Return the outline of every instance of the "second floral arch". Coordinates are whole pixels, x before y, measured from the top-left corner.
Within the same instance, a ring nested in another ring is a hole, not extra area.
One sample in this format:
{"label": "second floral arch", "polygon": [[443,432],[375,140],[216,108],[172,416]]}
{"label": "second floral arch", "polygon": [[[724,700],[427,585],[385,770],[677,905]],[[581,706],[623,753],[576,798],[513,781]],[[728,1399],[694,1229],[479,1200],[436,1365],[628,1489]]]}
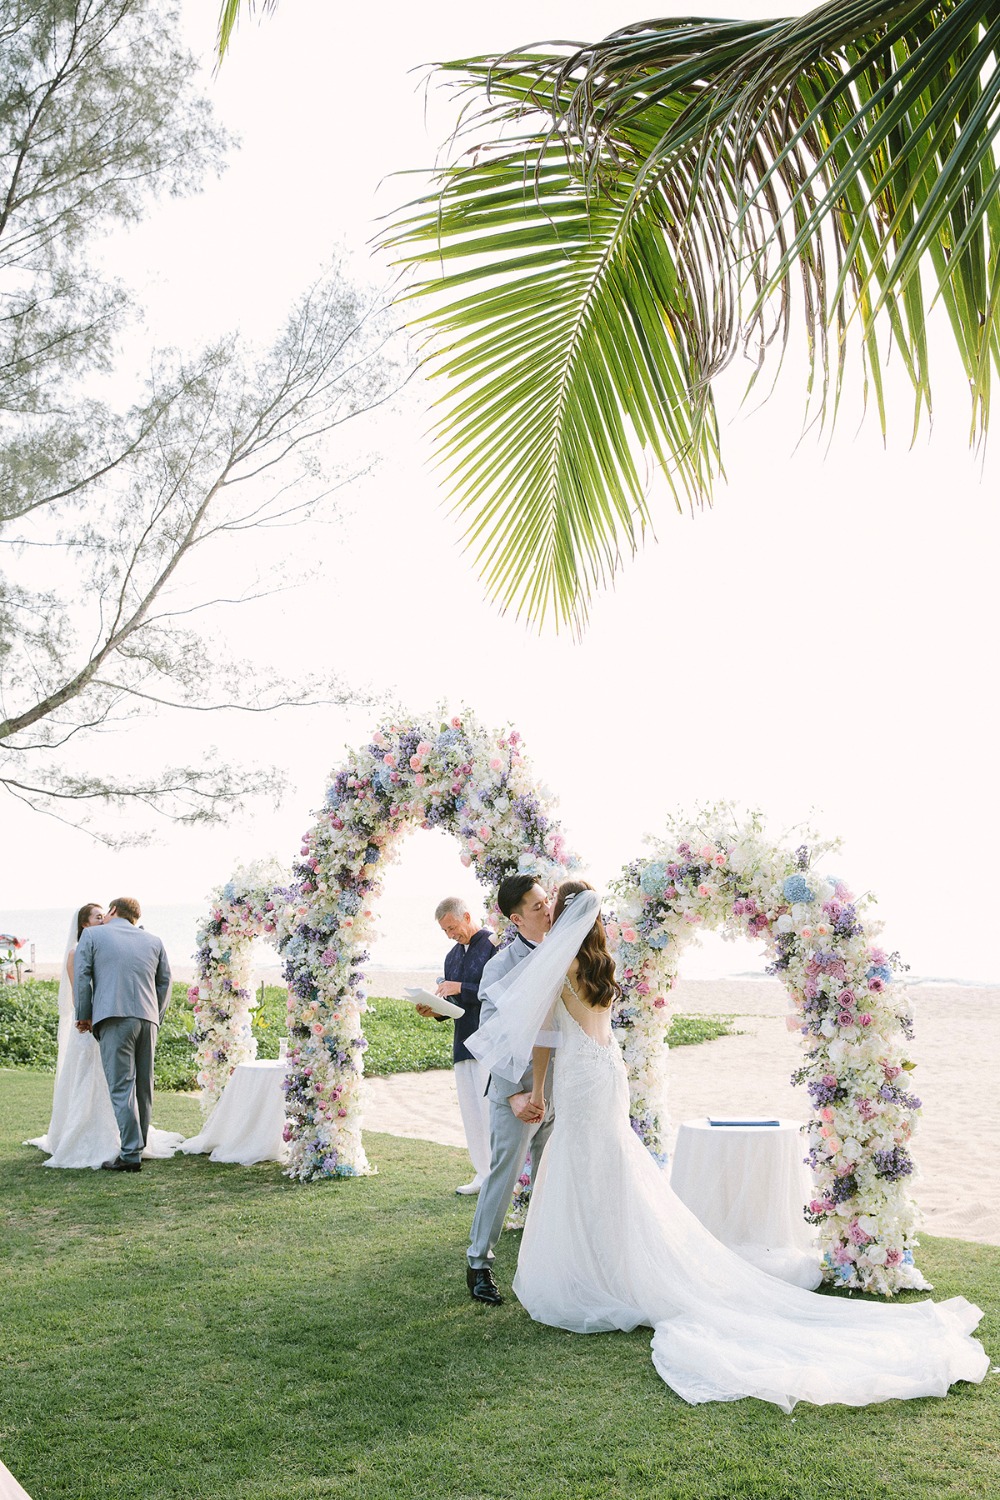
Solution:
{"label": "second floral arch", "polygon": [[[826,1278],[840,1285],[885,1293],[923,1283],[914,1267],[915,1211],[906,1180],[914,1168],[909,1147],[921,1104],[909,1089],[912,1024],[908,1001],[862,902],[825,866],[836,845],[813,841],[786,848],[769,841],[759,814],[740,819],[725,805],[673,824],[647,855],[628,863],[609,889],[604,913],[623,991],[612,1019],[629,1071],[633,1128],[655,1156],[665,1160],[668,1004],[685,946],[700,928],[762,941],[773,973],[785,985],[803,1053],[794,1080],[804,1086],[812,1109],[803,1144],[815,1179],[808,1214],[818,1227]],[[215,892],[198,934],[198,982],[191,991],[203,1108],[210,1112],[234,1067],[252,1058],[250,946],[260,936],[279,948],[288,987],[287,1172],[300,1180],[368,1174],[361,1105],[368,952],[383,872],[414,828],[440,828],[454,836],[485,890],[489,920],[501,933],[494,895],[501,879],[516,870],[531,871],[547,888],[580,864],[553,813],[551,797],[537,784],[517,729],[489,731],[467,711],[384,723],[335,770],[290,876],[271,864],[243,868]]]}

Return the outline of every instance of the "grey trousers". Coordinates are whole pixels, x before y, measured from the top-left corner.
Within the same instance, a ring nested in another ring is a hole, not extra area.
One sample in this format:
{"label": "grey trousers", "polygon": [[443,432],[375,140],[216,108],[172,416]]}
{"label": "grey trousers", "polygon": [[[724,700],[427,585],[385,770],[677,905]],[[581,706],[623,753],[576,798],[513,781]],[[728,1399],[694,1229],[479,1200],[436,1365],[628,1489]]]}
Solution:
{"label": "grey trousers", "polygon": [[120,1155],[124,1161],[138,1162],[147,1141],[152,1111],[154,1055],[158,1028],[153,1022],[136,1017],[111,1017],[99,1022],[97,1038],[103,1066],[120,1135]]}
{"label": "grey trousers", "polygon": [[470,1236],[468,1263],[471,1268],[483,1268],[491,1265],[516,1182],[521,1170],[530,1143],[532,1158],[532,1174],[534,1178],[553,1124],[552,1108],[537,1127],[521,1122],[514,1114],[506,1098],[500,1101],[490,1096],[491,1160],[489,1174],[479,1193]]}

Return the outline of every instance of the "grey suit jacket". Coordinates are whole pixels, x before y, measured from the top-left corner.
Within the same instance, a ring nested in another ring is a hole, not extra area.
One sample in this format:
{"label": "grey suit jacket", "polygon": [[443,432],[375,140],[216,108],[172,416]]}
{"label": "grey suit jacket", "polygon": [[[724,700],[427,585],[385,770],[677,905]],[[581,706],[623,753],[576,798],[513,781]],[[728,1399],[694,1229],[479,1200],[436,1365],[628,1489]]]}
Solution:
{"label": "grey suit jacket", "polygon": [[102,925],[85,929],[75,952],[74,965],[74,997],[77,1020],[91,1020],[94,1026],[112,1017],[136,1017],[159,1025],[169,1002],[171,973],[166,953],[161,939],[121,918],[111,918]]}
{"label": "grey suit jacket", "polygon": [[[483,971],[479,992],[481,1004],[480,1026],[484,1025],[496,1009],[495,1003],[484,995],[486,988],[495,983],[532,952],[534,946],[526,942],[518,935],[510,944],[495,954],[488,962]],[[530,1091],[533,1083],[532,1070],[530,1066],[520,1080],[506,1080],[493,1073],[487,1095],[500,1101],[518,1093]]]}

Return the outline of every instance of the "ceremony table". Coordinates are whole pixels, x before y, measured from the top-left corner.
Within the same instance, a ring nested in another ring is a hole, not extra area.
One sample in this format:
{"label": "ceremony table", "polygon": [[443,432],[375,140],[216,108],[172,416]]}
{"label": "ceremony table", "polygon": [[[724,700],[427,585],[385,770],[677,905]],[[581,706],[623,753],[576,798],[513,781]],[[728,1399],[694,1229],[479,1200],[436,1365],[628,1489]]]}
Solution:
{"label": "ceremony table", "polygon": [[210,1154],[210,1160],[248,1165],[269,1160],[284,1162],[287,1158],[287,1146],[283,1139],[285,1120],[285,1098],[282,1084],[288,1066],[285,1060],[261,1060],[238,1065],[234,1070],[215,1108],[199,1134],[181,1144],[181,1151],[190,1154]]}
{"label": "ceremony table", "polygon": [[799,1122],[783,1119],[774,1124],[714,1126],[703,1116],[680,1124],[671,1169],[671,1186],[685,1204],[717,1239],[750,1263],[790,1283],[813,1290],[821,1282],[819,1258],[814,1235],[802,1216],[811,1180],[804,1162],[805,1146]]}

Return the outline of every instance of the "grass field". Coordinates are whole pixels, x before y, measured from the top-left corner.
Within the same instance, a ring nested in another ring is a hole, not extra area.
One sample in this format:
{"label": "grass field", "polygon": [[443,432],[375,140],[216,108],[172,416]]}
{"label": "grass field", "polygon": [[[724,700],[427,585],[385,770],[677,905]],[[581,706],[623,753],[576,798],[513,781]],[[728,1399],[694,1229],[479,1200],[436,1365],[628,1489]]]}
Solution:
{"label": "grass field", "polygon": [[[189,1156],[151,1164],[138,1176],[45,1170],[40,1153],[19,1144],[47,1124],[52,1077],[20,1069],[0,1073],[0,1455],[36,1500],[300,1500],[320,1496],[357,1500],[556,1500],[951,1500],[1000,1494],[999,1377],[932,1399],[861,1409],[799,1407],[791,1418],[757,1401],[689,1408],[662,1385],[649,1362],[649,1333],[579,1337],[532,1324],[511,1296],[499,1310],[473,1306],[464,1290],[464,1250],[473,1204],[451,1192],[464,1152],[380,1135],[366,1139],[377,1177],[295,1186],[272,1163],[244,1169]],[[981,1333],[990,1351],[1000,1352],[1000,1248],[928,1239],[919,1260],[941,1297],[961,1292],[987,1310]],[[195,1100],[161,1094],[156,1123],[191,1134],[200,1124]],[[518,1236],[505,1235],[498,1254],[497,1279],[509,1288]]]}

